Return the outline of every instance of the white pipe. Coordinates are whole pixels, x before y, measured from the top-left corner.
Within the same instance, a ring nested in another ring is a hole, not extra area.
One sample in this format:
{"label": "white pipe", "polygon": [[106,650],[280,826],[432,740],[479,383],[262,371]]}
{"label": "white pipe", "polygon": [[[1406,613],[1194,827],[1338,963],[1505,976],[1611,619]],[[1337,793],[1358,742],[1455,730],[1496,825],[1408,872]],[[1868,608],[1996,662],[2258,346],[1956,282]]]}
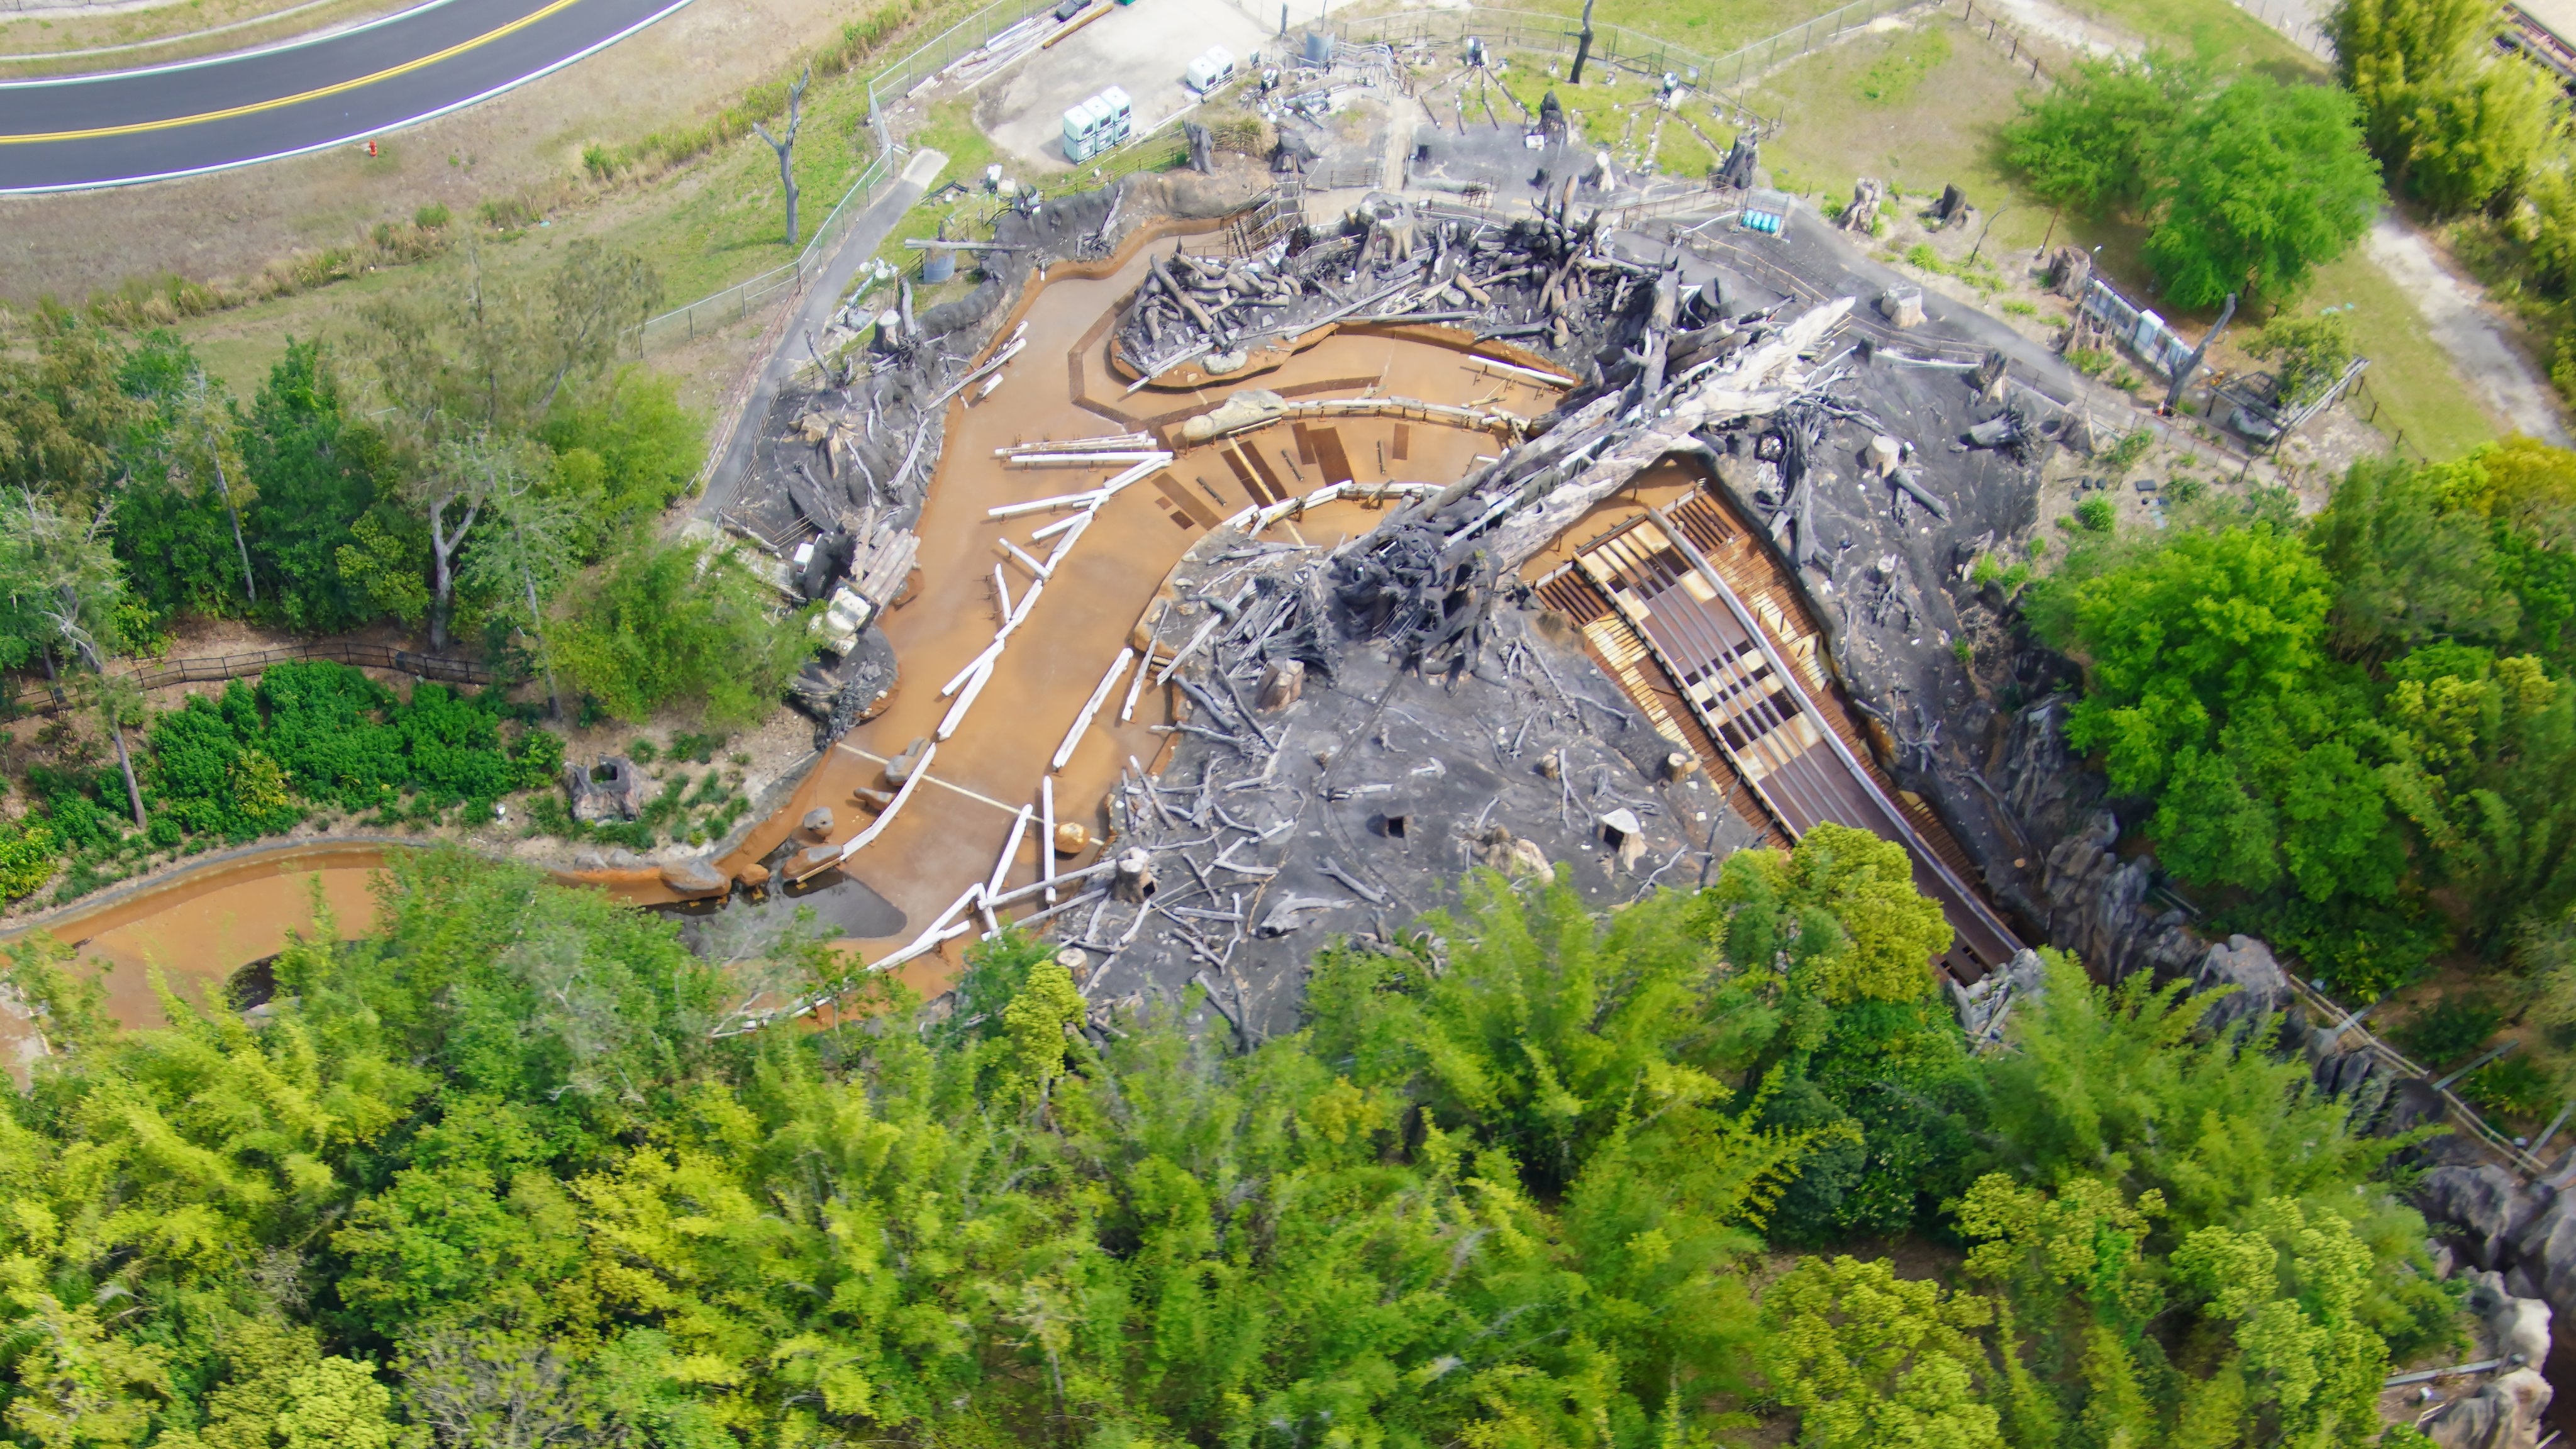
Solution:
{"label": "white pipe", "polygon": [[1108,496],[1101,489],[1081,493],[1053,496],[1021,503],[1002,505],[988,509],[988,519],[995,520],[1017,517],[1040,512],[1061,511],[1090,507]]}
{"label": "white pipe", "polygon": [[1096,507],[1076,516],[1071,521],[1072,525],[1053,548],[1045,564],[1045,576],[1051,576],[1052,570],[1068,553],[1078,539],[1097,515]]}
{"label": "white pipe", "polygon": [[1167,599],[1157,615],[1155,624],[1149,628],[1146,650],[1130,683],[1119,717],[1122,723],[1131,721],[1149,670],[1162,619],[1168,612],[1170,604]]}
{"label": "white pipe", "polygon": [[967,663],[939,692],[939,698],[947,698],[966,685],[977,671],[989,666],[998,656],[1003,646],[998,636],[993,643]]}
{"label": "white pipe", "polygon": [[997,639],[1006,638],[1020,626],[1028,616],[1035,602],[1046,586],[1047,580],[1043,577],[1034,581],[1021,599],[1019,607],[1006,622],[1002,631],[997,635]]}
{"label": "white pipe", "polygon": [[1046,903],[1052,905],[1056,903],[1055,878],[1055,808],[1052,772],[1041,775],[1040,796],[1043,834],[1039,846],[1039,883],[1043,887]]}
{"label": "white pipe", "polygon": [[986,886],[986,895],[988,900],[1000,892],[1022,842],[1033,814],[1032,807],[1025,805],[1018,812],[1008,838]]}
{"label": "white pipe", "polygon": [[972,704],[996,671],[995,663],[989,661],[976,673],[951,706],[934,733],[934,741],[944,741],[950,738],[961,725]]}
{"label": "white pipe", "polygon": [[1111,478],[1097,490],[1103,501],[1159,470],[1173,460],[1174,454],[1167,452],[1157,452],[1145,460]]}
{"label": "white pipe", "polygon": [[1168,461],[1170,455],[1154,450],[1106,450],[1097,452],[1063,453],[1040,453],[1013,455],[1004,460],[1007,467],[1028,469],[1090,467],[1111,463],[1131,464],[1157,460]]}
{"label": "white pipe", "polygon": [[[1045,579],[1051,572],[1051,565],[1042,563],[1006,538],[996,540],[1000,546],[1038,578]],[[1076,515],[1079,519],[1089,515]]]}
{"label": "white pipe", "polygon": [[1215,631],[1224,621],[1224,616],[1211,609],[1209,619],[1202,627],[1176,654],[1174,658],[1157,676],[1156,683],[1160,685],[1168,682],[1184,661],[1194,653]]}
{"label": "white pipe", "polygon": [[1063,769],[1122,674],[1136,657],[1136,651],[1130,646],[1122,649],[1091,695],[1053,757],[1050,769],[1057,772]]}
{"label": "white pipe", "polygon": [[1136,432],[1067,440],[1043,440],[1037,443],[1014,445],[993,450],[993,457],[1004,459],[1043,454],[1089,453],[1143,449],[1151,447],[1155,440],[1151,433]]}
{"label": "white pipe", "polygon": [[1471,354],[1468,358],[1469,365],[1536,381],[1560,388],[1573,386],[1574,379],[1564,376],[1504,362],[1480,355]]}
{"label": "white pipe", "polygon": [[1013,612],[1013,604],[1003,571],[997,563],[992,571],[1002,615],[1006,620]]}
{"label": "white pipe", "polygon": [[1031,542],[1039,541],[1073,528],[1080,526],[1088,519],[1092,510],[1087,509],[1083,512],[1075,514],[1038,528],[1031,535]]}
{"label": "white pipe", "polygon": [[[928,775],[937,747],[935,741],[925,751],[894,798],[871,825],[841,847],[836,862],[844,862],[879,836],[900,811],[918,786]],[[808,877],[820,870],[807,872]]]}
{"label": "white pipe", "polygon": [[928,927],[912,941],[892,954],[868,965],[871,972],[888,970],[934,950],[946,941],[973,929],[972,923],[952,924],[956,917],[973,907],[985,903],[986,893],[981,883],[972,885]]}

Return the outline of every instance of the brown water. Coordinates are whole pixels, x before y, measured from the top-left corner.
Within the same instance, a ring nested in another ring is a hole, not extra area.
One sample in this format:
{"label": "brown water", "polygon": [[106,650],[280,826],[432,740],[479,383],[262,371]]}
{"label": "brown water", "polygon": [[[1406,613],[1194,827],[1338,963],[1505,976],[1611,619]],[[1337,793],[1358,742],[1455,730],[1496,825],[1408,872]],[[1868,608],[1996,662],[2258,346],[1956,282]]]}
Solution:
{"label": "brown water", "polygon": [[[1059,514],[990,522],[991,506],[1090,488],[1114,470],[1005,470],[991,454],[1006,444],[1163,427],[1217,405],[1234,386],[1261,386],[1302,398],[1397,396],[1444,403],[1485,402],[1529,416],[1552,406],[1554,391],[1472,369],[1460,336],[1431,329],[1336,332],[1258,376],[1203,389],[1128,391],[1107,364],[1105,318],[1147,273],[1146,242],[1113,262],[1059,269],[1021,304],[1028,344],[992,395],[971,408],[952,402],[945,448],[919,528],[921,580],[913,598],[882,621],[903,670],[889,710],[836,745],[785,803],[719,865],[737,871],[786,843],[813,806],[831,807],[836,841],[869,824],[851,792],[883,784],[882,760],[932,732],[952,703],[936,690],[988,644],[1000,618],[991,572],[1002,561],[1015,599],[1031,579],[995,542],[1005,536],[1043,559],[1053,544],[1029,536]],[[1041,773],[1094,687],[1205,522],[1233,514],[1253,500],[1218,450],[1183,453],[1168,472],[1186,507],[1149,478],[1110,501],[1059,567],[960,731],[940,746],[932,774],[888,830],[848,867],[912,922],[902,935],[842,943],[868,956],[884,955],[992,870],[1021,804],[1035,802]],[[39,922],[104,970],[111,1010],[129,1027],[164,1021],[148,977],[154,967],[184,996],[208,1000],[235,969],[283,950],[289,931],[316,931],[315,887],[335,937],[356,937],[374,921],[368,882],[392,846],[337,843],[255,849]],[[1128,758],[1154,767],[1168,740],[1150,727],[1171,719],[1165,691],[1148,687],[1131,723],[1116,721],[1124,681],[1055,782],[1058,817],[1106,832],[1105,800]],[[1495,447],[1490,436],[1386,419],[1346,419],[1333,429],[1356,481],[1451,481]],[[1305,493],[1330,481],[1283,424],[1240,438],[1292,493]],[[1384,516],[1358,504],[1331,504],[1274,527],[1266,537],[1329,547]],[[586,876],[585,880],[643,905],[676,899],[649,871]],[[915,987],[937,989],[958,969],[955,948],[906,968]],[[1036,828],[1008,872],[1014,883],[1035,878]],[[5,1060],[24,1023],[0,1009],[0,1062]]]}

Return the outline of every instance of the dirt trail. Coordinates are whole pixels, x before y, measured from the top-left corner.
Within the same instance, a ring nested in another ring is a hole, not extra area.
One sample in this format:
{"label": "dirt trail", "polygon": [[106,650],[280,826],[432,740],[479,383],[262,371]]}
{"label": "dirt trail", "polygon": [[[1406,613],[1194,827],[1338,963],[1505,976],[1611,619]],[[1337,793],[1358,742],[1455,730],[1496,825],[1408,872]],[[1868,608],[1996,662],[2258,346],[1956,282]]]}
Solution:
{"label": "dirt trail", "polygon": [[2383,215],[2372,229],[2366,243],[2370,257],[2410,297],[2434,336],[2486,408],[2522,433],[2565,447],[2570,441],[2552,388],[2505,336],[2479,293],[2441,266],[2422,236],[2393,215]]}

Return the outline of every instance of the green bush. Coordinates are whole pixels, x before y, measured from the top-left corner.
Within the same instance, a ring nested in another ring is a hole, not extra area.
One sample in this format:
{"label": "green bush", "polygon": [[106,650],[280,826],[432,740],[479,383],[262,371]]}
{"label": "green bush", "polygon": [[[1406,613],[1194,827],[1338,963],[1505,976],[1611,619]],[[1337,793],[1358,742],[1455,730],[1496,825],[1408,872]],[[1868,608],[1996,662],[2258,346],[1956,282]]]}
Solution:
{"label": "green bush", "polygon": [[591,695],[615,718],[636,723],[667,707],[695,708],[717,724],[750,724],[775,706],[785,683],[811,652],[803,615],[776,616],[775,592],[729,549],[642,541],[611,562],[560,629],[557,658],[576,685]]}
{"label": "green bush", "polygon": [[407,802],[413,818],[434,819],[447,808],[551,786],[562,765],[563,741],[548,731],[513,726],[499,690],[464,697],[442,685],[423,682],[406,702],[358,670],[332,662],[300,662],[269,668],[255,688],[234,680],[219,699],[197,697],[155,719],[148,732],[147,806],[188,834],[243,841],[290,828],[317,807],[392,819]]}
{"label": "green bush", "polygon": [[2074,517],[2081,528],[2088,532],[2107,533],[2115,529],[2117,518],[2116,505],[2110,496],[2097,494],[2078,503],[2074,510]]}
{"label": "green bush", "polygon": [[2441,1000],[2410,1021],[2395,1034],[2398,1045],[2418,1061],[2437,1070],[2463,1061],[2481,1049],[2503,1023],[2503,1013],[2487,1000],[2467,996],[2450,996]]}
{"label": "green bush", "polygon": [[431,202],[422,206],[415,212],[414,220],[416,225],[425,230],[435,230],[446,226],[452,221],[452,213],[444,203]]}

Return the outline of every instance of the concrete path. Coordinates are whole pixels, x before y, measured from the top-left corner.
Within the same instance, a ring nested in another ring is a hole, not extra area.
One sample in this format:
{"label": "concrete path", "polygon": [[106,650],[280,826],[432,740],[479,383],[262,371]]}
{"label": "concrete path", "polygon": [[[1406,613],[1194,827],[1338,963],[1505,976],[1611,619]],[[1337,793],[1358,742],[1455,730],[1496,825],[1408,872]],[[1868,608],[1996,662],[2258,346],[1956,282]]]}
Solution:
{"label": "concrete path", "polygon": [[869,207],[797,304],[725,440],[695,512],[712,520],[733,503],[768,414],[779,390],[796,366],[807,357],[803,339],[809,331],[819,336],[859,267],[871,259],[904,215],[927,191],[948,162],[943,152],[923,149],[908,164],[895,184]]}
{"label": "concrete path", "polygon": [[2570,442],[2553,389],[2506,338],[2475,290],[2442,267],[2422,237],[2392,214],[2382,214],[2365,242],[2370,259],[2409,297],[2428,325],[2429,331],[2482,404],[2525,434],[2562,447]]}

